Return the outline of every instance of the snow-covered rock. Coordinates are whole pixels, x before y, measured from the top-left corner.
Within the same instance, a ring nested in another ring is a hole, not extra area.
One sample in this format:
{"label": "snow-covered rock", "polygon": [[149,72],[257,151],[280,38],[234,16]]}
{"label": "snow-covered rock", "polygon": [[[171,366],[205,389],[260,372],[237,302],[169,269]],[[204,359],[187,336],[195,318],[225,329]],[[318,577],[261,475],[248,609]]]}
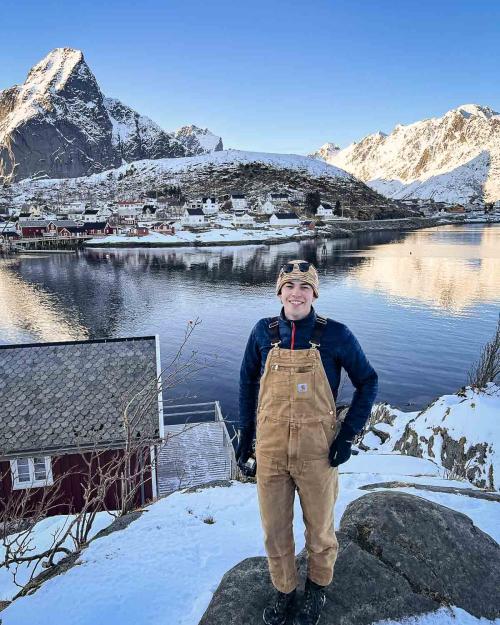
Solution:
{"label": "snow-covered rock", "polygon": [[419,198],[452,203],[464,203],[482,200],[492,202],[500,199],[500,114],[488,107],[468,103],[449,111],[440,118],[432,118],[407,125],[397,125],[389,135],[378,132],[350,145],[346,148],[323,157],[328,162],[348,171],[367,183],[379,192],[395,199]]}
{"label": "snow-covered rock", "polygon": [[491,382],[485,389],[480,390],[467,387],[455,394],[442,396],[421,412],[405,413],[382,403],[374,407],[371,417],[358,443],[361,450],[382,453],[399,453],[430,460],[443,468],[448,476],[469,481],[478,487],[500,490],[500,421],[498,417],[500,413],[500,388]]}
{"label": "snow-covered rock", "polygon": [[174,132],[174,137],[185,147],[187,154],[195,155],[213,152],[223,150],[223,142],[221,137],[214,134],[207,129],[200,128],[194,125],[190,125],[181,128]]}

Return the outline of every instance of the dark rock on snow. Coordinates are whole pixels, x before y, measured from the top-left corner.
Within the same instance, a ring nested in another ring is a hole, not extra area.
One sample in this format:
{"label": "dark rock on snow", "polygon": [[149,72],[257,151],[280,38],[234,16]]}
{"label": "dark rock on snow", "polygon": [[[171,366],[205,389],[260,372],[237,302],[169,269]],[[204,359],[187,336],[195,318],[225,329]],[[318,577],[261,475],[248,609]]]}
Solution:
{"label": "dark rock on snow", "polygon": [[[500,615],[500,546],[490,537],[476,527],[467,516],[410,494],[380,492],[367,494],[350,504],[343,515],[338,533],[339,551],[333,582],[327,590],[327,603],[320,623],[331,625],[367,625],[383,619],[397,620],[435,610],[442,606],[453,605],[460,607],[477,617],[496,618]],[[263,609],[272,597],[272,588],[265,557],[247,558],[225,574],[208,608],[200,621],[200,625],[248,625],[261,622]],[[306,558],[304,550],[298,557],[302,590],[306,572]]]}

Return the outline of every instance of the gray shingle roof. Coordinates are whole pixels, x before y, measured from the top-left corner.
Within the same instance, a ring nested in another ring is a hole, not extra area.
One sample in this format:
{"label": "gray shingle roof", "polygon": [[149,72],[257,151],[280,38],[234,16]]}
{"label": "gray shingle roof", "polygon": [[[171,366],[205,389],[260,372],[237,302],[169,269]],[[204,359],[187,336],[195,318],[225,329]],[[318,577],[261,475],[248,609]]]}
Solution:
{"label": "gray shingle roof", "polygon": [[[155,336],[127,339],[116,339],[9,346],[0,346],[0,458],[31,455],[35,452],[69,453],[83,449],[119,446],[124,441],[123,411],[126,404],[132,399],[130,415],[138,415],[133,427],[133,437],[158,437],[159,415],[157,388],[156,347]],[[134,397],[144,388],[140,398]]]}

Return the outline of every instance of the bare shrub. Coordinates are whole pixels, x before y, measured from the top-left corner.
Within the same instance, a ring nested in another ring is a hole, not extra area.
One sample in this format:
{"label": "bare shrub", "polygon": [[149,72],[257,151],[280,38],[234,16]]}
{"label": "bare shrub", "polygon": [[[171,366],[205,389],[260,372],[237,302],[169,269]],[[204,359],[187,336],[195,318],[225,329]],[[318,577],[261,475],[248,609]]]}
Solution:
{"label": "bare shrub", "polygon": [[482,389],[490,382],[494,382],[500,377],[500,316],[499,318],[495,333],[491,340],[485,344],[481,350],[479,359],[468,372],[468,382],[471,387],[478,389]]}

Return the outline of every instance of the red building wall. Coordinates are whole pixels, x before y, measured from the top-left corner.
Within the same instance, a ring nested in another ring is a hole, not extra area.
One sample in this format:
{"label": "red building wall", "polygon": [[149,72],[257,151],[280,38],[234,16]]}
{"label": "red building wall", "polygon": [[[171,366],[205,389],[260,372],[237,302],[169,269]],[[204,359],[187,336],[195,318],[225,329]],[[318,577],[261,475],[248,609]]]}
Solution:
{"label": "red building wall", "polygon": [[[123,450],[108,450],[99,453],[99,461],[89,453],[83,454],[70,454],[51,458],[52,464],[52,471],[54,482],[58,476],[63,476],[59,497],[58,497],[48,515],[65,514],[82,511],[84,503],[84,492],[85,486],[88,482],[88,467],[86,462],[92,461],[92,474],[96,484],[98,472],[98,461],[103,467],[119,455],[123,456]],[[12,490],[12,478],[9,461],[0,461],[0,508],[4,508],[6,502],[11,498],[20,498],[26,493],[25,489]],[[139,507],[153,498],[151,467],[149,462],[144,470],[143,488],[139,487],[134,498],[134,507]],[[116,510],[119,506],[120,483],[116,483],[106,491],[103,509]],[[31,489],[29,503],[34,506],[41,500],[44,488],[36,487]]]}

